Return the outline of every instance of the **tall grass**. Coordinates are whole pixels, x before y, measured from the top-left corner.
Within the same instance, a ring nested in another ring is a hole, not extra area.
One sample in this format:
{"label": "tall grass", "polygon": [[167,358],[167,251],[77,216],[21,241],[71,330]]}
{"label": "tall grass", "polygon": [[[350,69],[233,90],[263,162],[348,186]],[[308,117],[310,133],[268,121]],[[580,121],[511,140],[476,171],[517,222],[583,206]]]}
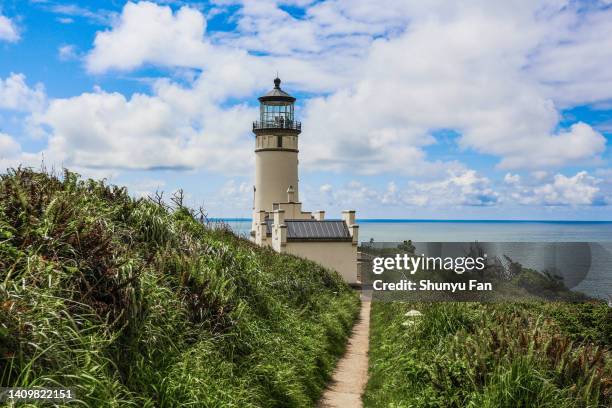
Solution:
{"label": "tall grass", "polygon": [[0,176],[0,387],[62,386],[75,388],[81,406],[138,407],[309,407],[317,400],[343,347],[358,310],[358,299],[337,274],[308,261],[257,247],[224,229],[207,228],[181,202],[173,208],[144,199],[132,199],[123,188],[83,179],[67,171],[60,177],[18,168]]}
{"label": "tall grass", "polygon": [[[612,314],[605,304],[537,304],[423,303],[387,303],[377,302],[373,304],[371,324],[370,378],[364,398],[367,407],[547,407],[609,407],[612,403],[612,365],[608,331],[594,338],[588,329],[583,337],[576,334],[580,327],[568,324],[569,316],[589,316],[588,321],[597,320],[597,327],[608,328]],[[422,311],[423,317],[413,318],[414,324],[404,324],[409,318],[403,315],[412,308]]]}

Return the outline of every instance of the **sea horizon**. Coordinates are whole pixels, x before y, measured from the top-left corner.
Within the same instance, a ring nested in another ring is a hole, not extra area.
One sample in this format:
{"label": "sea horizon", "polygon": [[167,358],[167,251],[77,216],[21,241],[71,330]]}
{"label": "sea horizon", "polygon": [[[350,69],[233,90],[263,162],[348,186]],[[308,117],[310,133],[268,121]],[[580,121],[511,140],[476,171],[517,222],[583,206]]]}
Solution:
{"label": "sea horizon", "polygon": [[[359,242],[367,242],[373,240],[377,242],[399,242],[410,239],[414,242],[572,242],[612,242],[612,221],[602,220],[522,220],[462,219],[458,220],[444,219],[406,219],[362,218],[356,220],[359,227]],[[252,218],[209,218],[210,222],[227,224],[234,232],[241,236],[248,237],[251,227]]]}
{"label": "sea horizon", "polygon": [[[550,220],[528,219],[450,219],[421,219],[399,218],[357,218],[356,223],[411,223],[446,222],[459,223],[463,222],[468,223],[472,222],[477,223],[539,223],[566,224],[570,223],[581,224],[612,224],[612,220]],[[252,218],[244,217],[209,217],[208,221],[224,221],[233,222],[252,221]],[[328,218],[331,219],[340,219],[338,218]]]}

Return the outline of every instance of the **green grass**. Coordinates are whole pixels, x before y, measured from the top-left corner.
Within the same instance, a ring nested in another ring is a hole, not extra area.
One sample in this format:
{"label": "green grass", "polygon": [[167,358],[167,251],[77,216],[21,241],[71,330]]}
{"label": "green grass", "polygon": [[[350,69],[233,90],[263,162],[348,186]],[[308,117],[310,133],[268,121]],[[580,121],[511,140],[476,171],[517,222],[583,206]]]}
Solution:
{"label": "green grass", "polygon": [[18,168],[0,176],[0,387],[58,386],[75,388],[80,402],[70,406],[147,407],[311,407],[325,386],[358,312],[358,299],[337,274],[308,261],[260,248],[226,230],[208,228],[178,200],[173,208],[143,199],[131,199],[125,189],[90,180],[82,180],[68,171],[61,177]]}
{"label": "green grass", "polygon": [[[610,358],[610,337],[612,333],[612,310],[604,304],[538,303],[515,304],[374,302],[372,306],[370,343],[370,378],[364,398],[365,407],[513,407],[552,407],[559,408],[592,407],[608,407],[612,405],[612,362]],[[415,324],[405,324],[410,318],[403,316],[410,308],[423,312],[423,317],[414,318]]]}

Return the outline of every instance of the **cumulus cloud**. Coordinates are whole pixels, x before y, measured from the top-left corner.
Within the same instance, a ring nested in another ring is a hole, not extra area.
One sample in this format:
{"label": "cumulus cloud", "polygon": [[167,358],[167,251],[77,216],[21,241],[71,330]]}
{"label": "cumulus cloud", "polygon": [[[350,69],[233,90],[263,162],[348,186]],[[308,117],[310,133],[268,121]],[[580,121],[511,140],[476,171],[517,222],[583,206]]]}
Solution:
{"label": "cumulus cloud", "polygon": [[[472,7],[446,12],[444,16],[429,14],[409,25],[406,31],[395,37],[374,41],[354,85],[328,96],[312,100],[307,107],[305,134],[318,141],[314,158],[337,157],[349,163],[358,148],[365,156],[390,158],[373,165],[377,172],[387,170],[384,164],[401,171],[414,162],[419,169],[423,146],[436,142],[430,134],[437,129],[453,129],[459,132],[458,144],[463,148],[500,157],[499,167],[509,169],[559,167],[572,163],[583,163],[598,156],[605,148],[605,138],[587,124],[578,123],[566,130],[556,131],[560,116],[554,101],[524,69],[530,52],[543,41],[547,26],[529,13],[499,13],[496,6],[480,6],[477,11]],[[399,157],[398,147],[403,149],[404,165]]]}
{"label": "cumulus cloud", "polygon": [[12,73],[5,79],[0,78],[0,109],[4,109],[28,112],[39,111],[44,107],[46,100],[45,90],[43,85],[39,83],[32,88],[27,85],[25,75],[21,74]]}
{"label": "cumulus cloud", "polygon": [[[544,135],[537,137],[515,139],[510,143],[500,147],[506,153],[500,164],[500,168],[529,168],[560,167],[569,163],[584,163],[594,159],[598,159],[598,154],[603,153],[606,147],[606,138],[587,124],[580,122],[572,125],[568,130],[562,131],[555,135]],[[480,150],[488,151],[486,147]]]}
{"label": "cumulus cloud", "polygon": [[453,205],[486,206],[498,204],[499,198],[499,194],[493,190],[490,180],[486,177],[478,175],[476,171],[469,169],[459,172],[449,172],[447,178],[437,181],[421,183],[419,182],[412,182],[408,186],[403,197],[403,201],[410,204],[419,205],[425,205],[444,206]]}
{"label": "cumulus cloud", "polygon": [[[242,2],[227,0],[214,2],[218,8],[239,3],[238,11],[231,16],[237,27],[232,33],[208,32],[205,14],[189,6],[175,9],[150,2],[128,3],[107,29],[97,33],[91,50],[85,57],[87,69],[93,73],[134,70],[147,65],[194,68],[195,77],[182,86],[169,79],[156,81],[149,94],[125,95],[100,91],[51,101],[47,110],[34,116],[36,122],[49,129],[46,157],[56,157],[66,164],[92,168],[173,169],[207,169],[245,174],[251,170],[253,148],[248,121],[255,119],[254,96],[271,85],[268,81],[278,68],[287,90],[309,95],[298,113],[304,124],[300,147],[302,168],[370,175],[383,173],[422,178],[422,182],[412,185],[414,205],[435,201],[473,205],[489,205],[503,200],[486,179],[457,162],[431,160],[426,151],[440,142],[435,131],[450,128],[457,136],[451,141],[461,148],[498,157],[498,167],[513,170],[555,168],[597,160],[606,147],[606,139],[586,122],[560,129],[560,107],[585,100],[577,93],[558,94],[547,78],[567,84],[583,84],[592,79],[612,99],[612,90],[607,90],[606,76],[591,76],[577,64],[564,65],[554,51],[571,46],[580,47],[582,59],[612,60],[598,48],[586,22],[591,21],[599,35],[607,30],[606,10],[595,7],[580,11],[574,4],[553,0],[538,4],[526,0],[514,3],[478,1],[472,3],[372,1],[364,0],[290,3],[305,8],[301,19],[282,10],[287,1]],[[38,101],[38,106],[44,105],[44,92],[27,87],[23,76],[11,76],[13,93],[28,96],[6,100]],[[360,197],[393,197],[405,189],[399,182],[382,193],[356,185]],[[435,197],[435,189],[448,188],[455,197]],[[12,106],[31,106],[37,103],[3,102]],[[573,27],[578,27],[580,35],[569,41]],[[554,65],[567,67],[554,74]]]}
{"label": "cumulus cloud", "polygon": [[[588,124],[577,123],[567,129],[557,130],[560,116],[556,103],[567,103],[549,90],[546,78],[555,78],[577,84],[585,73],[574,65],[564,78],[550,74],[547,65],[556,66],[555,51],[568,46],[566,37],[576,25],[581,34],[571,43],[597,55],[597,60],[612,60],[596,48],[585,21],[596,25],[595,33],[605,33],[609,27],[604,16],[609,11],[596,9],[584,11],[552,0],[541,4],[526,1],[511,5],[483,2],[449,6],[438,2],[399,2],[385,0],[375,3],[357,0],[348,5],[344,2],[304,3],[304,18],[296,18],[281,8],[286,2],[273,1],[253,2],[231,1],[216,2],[218,6],[241,5],[234,16],[237,26],[235,32],[208,34],[205,16],[198,10],[183,6],[176,11],[150,2],[127,3],[111,28],[96,35],[93,48],[86,58],[88,69],[93,72],[104,72],[110,69],[131,70],[147,64],[173,67],[180,66],[204,69],[202,76],[219,100],[231,93],[244,97],[261,88],[262,80],[276,67],[291,78],[296,90],[328,92],[327,96],[310,98],[303,113],[305,141],[303,163],[308,167],[342,171],[355,170],[354,161],[361,164],[356,170],[364,174],[399,171],[411,175],[448,171],[448,166],[426,160],[425,147],[437,143],[433,133],[440,128],[457,130],[459,147],[499,157],[499,167],[510,169],[535,168],[557,168],[596,159],[605,149],[606,139]],[[604,83],[606,79],[597,77],[595,81]]]}
{"label": "cumulus cloud", "polygon": [[[610,100],[612,91],[612,72],[607,67],[612,59],[612,7],[598,7],[597,3],[586,5],[578,2],[569,4],[558,16],[554,34],[534,53],[533,58],[528,67],[529,72],[540,81],[549,95],[562,106],[592,103]],[[582,8],[579,12],[575,12],[577,8]]]}
{"label": "cumulus cloud", "polygon": [[519,183],[520,183],[521,179],[520,175],[516,174],[507,173],[504,177],[504,182],[508,184],[515,185]]}
{"label": "cumulus cloud", "polygon": [[[39,164],[43,156],[48,164],[68,166],[89,174],[102,171],[104,175],[119,169],[207,169],[228,174],[249,172],[253,161],[251,136],[247,118],[255,117],[257,111],[246,104],[219,107],[219,98],[227,97],[220,88],[216,93],[210,77],[202,77],[185,87],[169,80],[160,80],[154,83],[152,95],[136,93],[128,97],[116,92],[106,92],[100,88],[69,98],[48,99],[41,84],[29,87],[23,74],[12,74],[5,79],[0,79],[0,109],[19,111],[27,115],[23,126],[29,135],[46,138],[47,147],[36,153],[22,154],[20,160],[27,165]],[[228,162],[230,156],[235,159]]]}
{"label": "cumulus cloud", "polygon": [[[308,191],[308,201],[322,207],[329,206],[372,208],[390,207],[399,208],[413,207],[442,208],[458,208],[467,206],[486,207],[509,205],[557,207],[562,206],[579,207],[609,205],[612,201],[612,178],[607,182],[584,171],[579,172],[572,176],[568,176],[558,173],[543,181],[508,173],[504,178],[505,185],[498,185],[474,170],[465,168],[459,171],[450,171],[443,177],[429,181],[421,181],[413,180],[403,183],[391,181],[384,186],[372,186],[357,181],[353,181],[343,186],[335,186],[328,184],[321,186],[318,191]],[[607,175],[606,171],[597,174]]]}
{"label": "cumulus cloud", "polygon": [[373,187],[358,181],[353,181],[344,186],[336,187],[326,183],[319,190],[319,195],[311,194],[310,199],[320,204],[329,204],[345,206],[385,206],[400,207],[405,206],[418,207],[479,206],[489,206],[498,204],[502,198],[494,189],[489,179],[470,169],[448,170],[444,176],[435,180],[425,182],[412,180],[404,184],[399,184],[394,181],[389,181],[384,189]]}
{"label": "cumulus cloud", "polygon": [[248,209],[252,208],[254,196],[253,188],[252,184],[242,180],[231,178],[225,182],[222,186],[205,198],[203,202],[195,202],[194,206],[202,206],[206,210],[212,208],[216,208],[216,216],[234,216],[237,214],[243,214],[247,213]]}
{"label": "cumulus cloud", "polygon": [[162,191],[166,183],[164,180],[146,178],[148,179],[142,179],[135,182],[127,182],[125,183],[128,187],[129,192],[134,196],[140,198],[154,197],[155,193]]}
{"label": "cumulus cloud", "polygon": [[[243,181],[239,182],[234,179],[230,179],[223,185],[219,191],[219,195],[222,201],[229,205],[238,203],[242,204],[253,198],[253,186],[249,183]],[[243,208],[245,206],[240,206]]]}
{"label": "cumulus cloud", "polygon": [[41,6],[44,9],[48,11],[60,15],[57,19],[61,24],[70,24],[74,22],[74,18],[84,18],[96,24],[101,24],[106,25],[113,21],[115,13],[104,9],[100,9],[94,12],[87,8],[74,4],[56,4],[43,0]]}
{"label": "cumulus cloud", "polygon": [[328,193],[332,191],[333,187],[331,184],[326,183],[326,184],[321,185],[319,189],[321,193]]}
{"label": "cumulus cloud", "polygon": [[20,144],[9,135],[4,133],[0,133],[0,161],[4,159],[4,160],[14,158],[21,152],[21,148]]}
{"label": "cumulus cloud", "polygon": [[162,7],[150,2],[141,2],[137,4],[128,2],[125,6],[119,18],[110,30],[99,32],[96,36],[93,50],[87,57],[87,67],[92,72],[101,72],[113,68],[124,70],[134,69],[145,63],[180,66],[199,66],[210,57],[210,46],[204,42],[204,34],[206,27],[206,22],[203,15],[199,11],[184,6],[174,14],[170,7]]}
{"label": "cumulus cloud", "polygon": [[0,41],[14,42],[18,41],[20,37],[17,29],[15,25],[12,20],[5,16],[0,15]]}
{"label": "cumulus cloud", "polygon": [[605,204],[606,200],[600,187],[602,180],[592,176],[585,171],[581,171],[570,177],[560,174],[556,174],[550,182],[528,186],[518,186],[517,190],[511,194],[520,204],[530,205],[563,206],[596,205],[600,205]]}
{"label": "cumulus cloud", "polygon": [[61,45],[58,49],[58,56],[60,60],[65,61],[73,60],[78,59],[78,55],[77,53],[76,46],[71,44],[64,44],[66,45]]}
{"label": "cumulus cloud", "polygon": [[[36,117],[36,121],[51,128],[47,152],[48,157],[62,160],[65,164],[93,168],[142,169],[183,169],[206,168],[223,172],[242,171],[251,164],[250,149],[245,149],[240,143],[245,132],[243,128],[227,125],[231,123],[240,123],[240,118],[255,114],[248,107],[240,105],[227,109],[221,109],[214,104],[198,102],[197,91],[183,89],[174,83],[160,84],[156,95],[134,94],[129,99],[121,94],[104,92],[86,93],[76,97],[51,101],[47,110]],[[178,92],[184,98],[181,103],[173,99]],[[226,161],[231,156],[236,160]]]}
{"label": "cumulus cloud", "polygon": [[0,172],[2,172],[8,168],[20,166],[29,166],[34,167],[41,163],[40,158],[35,154],[27,153],[22,150],[22,147],[18,140],[8,134],[0,132]]}

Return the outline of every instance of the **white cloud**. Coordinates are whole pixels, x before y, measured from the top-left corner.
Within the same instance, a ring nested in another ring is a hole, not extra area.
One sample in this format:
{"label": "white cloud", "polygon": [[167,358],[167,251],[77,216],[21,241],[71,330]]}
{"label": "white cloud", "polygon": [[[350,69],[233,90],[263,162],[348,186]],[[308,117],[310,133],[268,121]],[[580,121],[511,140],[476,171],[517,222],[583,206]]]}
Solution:
{"label": "white cloud", "polygon": [[532,177],[536,180],[541,181],[548,177],[549,175],[548,171],[538,170],[537,171],[533,171],[530,173]]}
{"label": "white cloud", "polygon": [[14,23],[6,16],[0,15],[0,41],[14,42],[18,41],[20,37],[17,29]]}
{"label": "white cloud", "polygon": [[58,16],[57,21],[63,24],[72,24],[74,21],[74,19],[69,17],[59,17]]}
{"label": "white cloud", "polygon": [[128,187],[129,192],[134,196],[140,198],[154,197],[156,192],[162,192],[163,188],[166,184],[165,180],[153,179],[148,179],[142,179],[135,182],[127,182],[125,183]]}
{"label": "white cloud", "polygon": [[381,190],[357,181],[353,181],[344,186],[336,188],[327,183],[318,190],[320,194],[309,196],[309,202],[314,202],[318,205],[327,205],[362,208],[371,206],[375,208],[380,206],[403,207],[407,206],[416,207],[481,206],[489,206],[498,204],[501,200],[500,195],[493,188],[489,179],[479,175],[474,170],[468,169],[448,170],[444,177],[429,181],[413,181],[400,185],[394,181],[388,182],[385,189]]}
{"label": "white cloud", "polygon": [[[499,146],[500,150],[506,153],[500,164],[500,168],[527,168],[560,167],[569,163],[587,163],[597,158],[598,154],[603,153],[606,147],[606,138],[587,124],[580,122],[572,125],[567,131],[562,131],[555,135],[542,135],[535,137],[515,139],[505,145]],[[486,147],[480,150],[489,151]]]}
{"label": "white cloud", "polygon": [[100,9],[93,11],[85,7],[80,6],[76,4],[51,4],[47,5],[43,5],[43,8],[55,14],[59,14],[58,21],[64,24],[70,24],[75,20],[71,17],[77,17],[84,18],[96,24],[102,24],[106,25],[112,22],[115,17],[115,13],[104,9]]}
{"label": "white cloud", "polygon": [[561,206],[566,205],[572,206],[585,205],[599,205],[604,204],[606,200],[600,187],[602,180],[590,175],[585,171],[581,171],[570,177],[560,174],[556,174],[550,182],[534,186],[522,186],[513,193],[513,198],[522,204],[531,205]]}
{"label": "white cloud", "polygon": [[232,178],[228,180],[218,189],[204,198],[202,202],[193,202],[194,206],[202,206],[206,211],[214,207],[216,216],[234,216],[237,214],[248,214],[248,209],[252,208],[254,196],[253,188],[252,184],[245,181],[241,181]]}
{"label": "white cloud", "polygon": [[504,177],[504,181],[506,184],[515,185],[519,183],[520,183],[521,179],[520,175],[516,174],[507,173]]}
{"label": "white cloud", "polygon": [[517,205],[534,207],[541,206],[549,207],[568,206],[575,207],[612,205],[612,181],[605,182],[601,179],[590,175],[585,171],[579,172],[572,176],[556,174],[546,181],[541,182],[534,179],[523,181],[519,175],[508,173],[505,177],[505,185],[496,185],[486,178],[470,168],[457,171],[448,171],[445,177],[430,181],[419,181],[413,180],[406,183],[388,182],[384,188],[369,185],[355,181],[339,187],[326,184],[320,188],[318,192],[308,191],[308,202],[324,208],[328,206],[339,207],[376,208],[387,207],[405,210],[409,207],[443,208],[447,210],[452,208],[492,206],[500,207]]}
{"label": "white cloud", "polygon": [[0,133],[0,172],[4,172],[8,168],[13,168],[19,166],[24,166],[35,167],[41,163],[40,158],[33,154],[23,152],[21,144],[13,137],[5,133]]}
{"label": "white cloud", "polygon": [[162,7],[150,2],[141,2],[137,4],[129,2],[125,6],[119,18],[110,30],[97,33],[94,43],[94,48],[87,58],[87,66],[90,71],[98,73],[114,68],[122,70],[128,70],[136,68],[146,63],[163,65],[182,66],[201,66],[206,59],[211,57],[210,46],[204,42],[204,35],[206,24],[204,17],[199,11],[184,6],[174,14],[170,7]]}
{"label": "white cloud", "polygon": [[[579,123],[566,130],[555,132],[560,118],[555,103],[523,68],[530,54],[545,38],[547,26],[532,15],[498,13],[485,5],[475,11],[472,7],[448,12],[450,16],[430,15],[409,25],[406,32],[390,39],[374,41],[363,63],[363,69],[353,85],[330,96],[313,100],[307,107],[304,131],[309,140],[315,140],[318,150],[309,156],[330,160],[339,159],[334,165],[350,168],[353,159],[368,166],[372,163],[373,171],[389,171],[388,166],[400,172],[413,165],[422,169],[423,146],[435,142],[429,134],[436,129],[456,129],[460,134],[459,143],[461,147],[500,157],[499,167],[511,169],[559,167],[572,163],[584,163],[597,157],[605,148],[605,138],[587,124]],[[388,158],[371,163],[356,154],[356,150],[373,159]]]}
{"label": "white cloud", "polygon": [[0,161],[18,156],[21,151],[21,147],[19,143],[10,136],[4,133],[0,133]]}
{"label": "white cloud", "polygon": [[492,189],[490,179],[479,175],[473,170],[468,169],[458,172],[451,171],[445,179],[437,181],[420,183],[416,182],[411,182],[403,193],[403,201],[409,204],[420,205],[446,206],[451,205],[486,206],[497,204],[500,198],[498,193]]}
{"label": "white cloud", "polygon": [[248,197],[248,193],[253,193],[253,186],[245,182],[238,183],[235,179],[229,179],[223,186],[220,190],[220,195],[224,198],[232,200],[243,200],[245,196]]}
{"label": "white cloud", "polygon": [[[235,102],[267,88],[277,68],[289,82],[284,87],[291,92],[325,92],[325,96],[310,97],[298,113],[304,123],[300,158],[304,168],[372,175],[383,173],[424,177],[424,184],[413,187],[422,193],[432,183],[459,192],[456,200],[439,196],[441,201],[483,205],[497,199],[482,177],[472,174],[459,162],[432,161],[425,151],[437,143],[435,132],[440,129],[456,130],[459,147],[499,157],[499,167],[510,169],[542,169],[595,161],[606,148],[605,138],[588,124],[580,123],[559,131],[559,106],[581,100],[576,94],[565,100],[551,90],[541,67],[561,60],[553,58],[553,51],[566,46],[567,35],[577,23],[582,33],[571,42],[596,56],[597,62],[608,55],[589,45],[594,41],[580,17],[597,25],[596,33],[604,33],[609,23],[599,17],[607,12],[595,9],[578,13],[574,5],[554,0],[539,4],[527,0],[511,4],[483,1],[471,3],[377,1],[355,0],[350,2],[298,3],[307,6],[303,19],[291,16],[274,1],[244,2],[234,18],[238,29],[231,34],[208,33],[205,15],[193,8],[173,9],[150,2],[128,3],[107,30],[98,32],[86,60],[88,71],[101,74],[110,70],[133,70],[148,64],[203,73],[181,86],[169,80],[155,81],[150,95],[108,93],[101,90],[51,102],[48,111],[34,116],[37,122],[50,127],[47,155],[71,165],[93,168],[203,168],[223,172],[249,173],[253,154],[248,122],[257,116],[256,110]],[[14,94],[30,95],[19,100],[44,101],[44,93],[28,88],[22,76],[13,77]],[[568,83],[580,83],[585,72],[572,68],[562,79]],[[84,14],[82,9],[62,9],[68,15]],[[36,103],[10,102],[11,109]],[[604,76],[591,78],[606,89]],[[460,179],[471,177],[472,182],[461,188]],[[236,2],[216,1],[219,8]],[[67,56],[75,49],[66,48],[63,54]],[[359,190],[365,198],[371,193]]]}
{"label": "white cloud", "polygon": [[604,179],[611,184],[612,184],[612,168],[600,168],[595,171],[595,175]]}
{"label": "white cloud", "polygon": [[46,101],[46,97],[43,84],[38,83],[31,89],[26,83],[26,79],[25,75],[21,74],[12,73],[5,79],[0,78],[0,109],[6,109],[26,112],[39,111],[44,107]]}
{"label": "white cloud", "polygon": [[162,6],[149,2],[130,3],[126,4],[121,14],[116,20],[111,29],[97,33],[94,42],[94,47],[85,58],[88,71],[95,73],[102,73],[113,69],[129,71],[148,64],[173,68],[179,67],[192,68],[206,71],[199,78],[198,84],[200,92],[205,92],[207,100],[213,99],[219,101],[231,97],[244,97],[252,94],[254,90],[267,88],[271,82],[262,83],[262,78],[272,78],[272,73],[266,65],[243,50],[233,47],[214,45],[205,38],[206,20],[200,11],[184,6],[174,13],[169,6]]}
{"label": "white cloud", "polygon": [[192,169],[201,168],[228,173],[248,171],[252,162],[251,142],[247,136],[249,129],[243,125],[242,118],[256,115],[253,110],[243,105],[222,109],[201,94],[199,88],[183,88],[173,83],[163,81],[157,84],[155,95],[134,94],[129,99],[118,93],[109,93],[99,90],[94,93],[86,93],[72,98],[52,100],[45,112],[35,116],[36,122],[50,127],[49,141],[45,157],[62,162],[66,165],[90,168],[141,169]]}
{"label": "white cloud", "polygon": [[[221,6],[238,3],[242,5],[236,15],[237,31],[232,33],[207,35],[205,15],[195,9],[183,7],[177,11],[148,2],[127,3],[112,29],[97,33],[93,49],[87,57],[87,66],[93,72],[104,72],[110,69],[130,70],[148,64],[172,67],[180,66],[204,69],[201,80],[217,98],[251,95],[275,69],[291,79],[288,90],[329,91],[329,96],[311,98],[304,112],[304,163],[306,167],[371,174],[399,171],[410,175],[446,172],[449,166],[428,161],[423,148],[436,142],[431,134],[437,129],[454,129],[460,133],[459,146],[500,157],[500,168],[557,168],[570,164],[583,164],[598,157],[605,148],[605,138],[587,124],[578,123],[566,130],[557,131],[559,116],[555,95],[550,93],[537,68],[552,51],[560,47],[581,13],[574,7],[555,0],[540,4],[524,1],[513,5],[485,2],[449,6],[443,2],[409,3],[383,0],[375,3],[357,0],[350,3],[334,1],[309,5],[303,18],[295,18],[278,6],[287,2],[218,2]],[[586,11],[587,18],[597,22],[598,33],[608,28],[599,10]],[[581,34],[576,42],[591,50],[592,35]],[[572,74],[571,83],[581,82],[577,74]]]}
{"label": "white cloud", "polygon": [[77,53],[76,46],[71,44],[64,44],[66,45],[61,45],[58,49],[58,56],[60,60],[65,61],[74,60],[78,59],[78,55]]}
{"label": "white cloud", "polygon": [[328,193],[332,191],[333,187],[331,184],[324,184],[322,185],[321,185],[319,190],[320,190],[321,193]]}
{"label": "white cloud", "polygon": [[561,106],[567,106],[608,101],[612,98],[612,72],[607,68],[612,60],[612,7],[601,8],[594,4],[587,6],[579,2],[569,4],[559,15],[560,24],[555,25],[555,30],[547,41],[535,53],[528,69],[545,87],[547,94],[552,96]]}

